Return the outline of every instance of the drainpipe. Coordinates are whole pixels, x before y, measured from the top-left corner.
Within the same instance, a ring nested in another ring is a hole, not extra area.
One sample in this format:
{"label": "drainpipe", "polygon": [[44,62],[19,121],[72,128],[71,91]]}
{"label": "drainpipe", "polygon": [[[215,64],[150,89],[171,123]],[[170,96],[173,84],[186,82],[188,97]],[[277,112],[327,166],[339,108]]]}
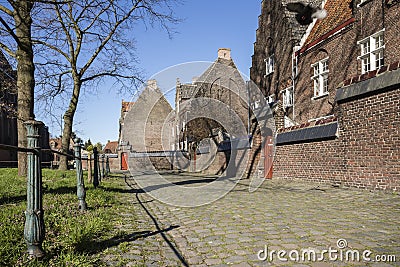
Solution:
{"label": "drainpipe", "polygon": [[292,58],[292,87],[293,95],[292,118],[293,122],[295,122],[295,78],[296,80],[298,70],[297,69],[297,59],[296,52],[298,51],[299,47],[300,46],[295,46],[293,47]]}

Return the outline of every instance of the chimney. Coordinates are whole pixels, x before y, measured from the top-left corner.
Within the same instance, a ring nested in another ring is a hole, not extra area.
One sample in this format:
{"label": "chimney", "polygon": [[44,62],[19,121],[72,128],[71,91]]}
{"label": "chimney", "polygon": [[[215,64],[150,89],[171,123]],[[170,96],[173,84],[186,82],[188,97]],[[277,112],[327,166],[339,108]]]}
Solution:
{"label": "chimney", "polygon": [[157,81],[154,79],[150,80],[148,80],[147,83],[147,87],[148,87],[153,90],[157,89]]}
{"label": "chimney", "polygon": [[231,49],[227,48],[219,48],[218,51],[218,58],[227,59],[227,60],[231,60]]}

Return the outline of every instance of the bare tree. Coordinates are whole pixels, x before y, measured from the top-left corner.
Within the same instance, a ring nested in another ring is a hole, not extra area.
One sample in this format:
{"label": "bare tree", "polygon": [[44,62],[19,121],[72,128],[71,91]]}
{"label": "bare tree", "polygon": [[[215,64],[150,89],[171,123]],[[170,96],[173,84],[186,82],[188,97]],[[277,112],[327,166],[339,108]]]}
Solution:
{"label": "bare tree", "polygon": [[[129,88],[136,88],[141,82],[140,73],[135,67],[137,63],[134,52],[134,30],[138,23],[153,26],[157,24],[171,35],[170,26],[178,22],[173,13],[172,5],[177,2],[173,0],[122,0],[118,1],[106,0],[82,0],[63,3],[56,3],[43,5],[39,8],[44,10],[35,28],[35,32],[40,34],[34,42],[38,50],[37,54],[39,75],[43,78],[38,84],[42,86],[45,98],[52,98],[69,93],[69,102],[68,107],[64,114],[64,126],[62,138],[62,147],[64,151],[68,150],[75,112],[83,89],[92,90],[106,77],[111,78],[122,87]],[[63,158],[60,163],[60,169],[67,169],[67,159]]]}
{"label": "bare tree", "polygon": [[[31,34],[32,21],[31,14],[33,6],[33,1],[28,1],[16,0],[14,1],[8,0],[8,4],[0,4],[0,35],[2,39],[0,42],[0,48],[10,56],[16,59],[17,63],[17,88],[18,92],[17,96],[18,102],[17,116],[18,142],[18,146],[26,147],[27,143],[26,134],[26,130],[23,124],[26,121],[34,118],[34,88],[35,84],[34,77],[34,70],[32,41]],[[18,175],[26,175],[26,153],[18,153]]]}

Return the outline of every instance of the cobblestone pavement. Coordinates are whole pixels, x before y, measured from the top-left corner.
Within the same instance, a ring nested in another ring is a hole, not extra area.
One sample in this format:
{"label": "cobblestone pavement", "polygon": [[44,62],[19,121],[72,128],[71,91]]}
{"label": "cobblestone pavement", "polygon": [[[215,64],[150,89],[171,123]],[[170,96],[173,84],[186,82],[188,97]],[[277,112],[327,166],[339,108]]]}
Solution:
{"label": "cobblestone pavement", "polygon": [[157,221],[145,206],[153,200],[141,201],[138,195],[133,188],[119,200],[129,205],[124,211],[119,214],[120,218],[118,218],[119,222],[118,227],[114,231],[120,232],[123,240],[118,246],[112,246],[101,253],[101,260],[108,266],[180,266],[183,260],[179,258],[179,252],[174,252],[176,245],[165,233],[174,229],[174,225],[163,228]]}
{"label": "cobblestone pavement", "polygon": [[[330,187],[329,185],[319,185],[306,182],[278,180],[266,180],[256,192],[249,193],[248,186],[249,180],[241,180],[234,190],[221,199],[210,204],[194,208],[183,208],[166,205],[154,199],[142,192],[137,194],[137,200],[133,194],[131,200],[143,202],[141,218],[145,228],[157,223],[156,231],[162,230],[163,235],[155,234],[149,242],[147,237],[132,251],[128,253],[132,258],[131,264],[135,263],[150,266],[244,266],[400,266],[400,194],[375,192]],[[358,250],[361,258],[364,250],[370,250],[371,254],[364,255],[374,260],[376,255],[389,259],[393,254],[397,262],[378,262],[352,261],[352,253]],[[330,261],[328,252],[323,254],[325,261],[313,261],[311,251],[316,251],[316,258],[320,258],[323,250],[331,248],[339,252],[332,251],[332,257],[343,255],[343,261]],[[279,260],[277,254],[271,251],[285,250],[287,254],[281,256],[285,261]],[[347,242],[347,247],[339,249],[337,244],[339,239]],[[265,251],[274,258],[263,261],[258,258],[265,257]],[[186,180],[184,176],[170,176],[177,181]],[[129,184],[134,187],[134,180],[129,180]],[[147,258],[136,256],[145,254]],[[297,256],[298,252],[299,261],[294,260]],[[301,260],[304,253],[305,261]],[[309,249],[308,255],[304,249]],[[310,254],[311,260],[306,259]],[[149,217],[148,210],[153,218]]]}

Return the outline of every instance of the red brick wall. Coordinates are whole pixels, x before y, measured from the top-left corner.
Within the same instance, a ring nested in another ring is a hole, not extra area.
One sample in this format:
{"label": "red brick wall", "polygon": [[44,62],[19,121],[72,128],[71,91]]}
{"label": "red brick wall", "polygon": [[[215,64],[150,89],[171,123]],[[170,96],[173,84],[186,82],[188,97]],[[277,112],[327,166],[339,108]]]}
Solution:
{"label": "red brick wall", "polygon": [[294,179],[299,178],[311,181],[320,181],[333,182],[341,179],[343,161],[342,157],[343,153],[339,143],[337,140],[330,140],[328,141],[315,142],[280,146],[277,147],[274,162],[274,177]]}
{"label": "red brick wall", "polygon": [[[298,65],[298,76],[295,87],[295,121],[300,124],[305,123],[309,120],[333,114],[336,108],[336,104],[334,100],[336,91],[339,85],[345,80],[357,74],[357,57],[359,54],[359,48],[356,43],[357,39],[353,30],[354,25],[350,25],[342,34],[336,36],[328,42],[311,50],[299,56]],[[311,78],[313,75],[313,70],[311,66],[324,58],[328,58],[328,67],[329,71],[328,82],[328,89],[329,95],[315,99],[313,99],[314,94],[313,81]]]}
{"label": "red brick wall", "polygon": [[346,167],[343,178],[351,186],[372,188],[391,189],[400,188],[400,113],[399,109],[400,103],[400,87],[399,89],[341,104],[340,107],[342,115],[340,136],[339,140],[346,149],[344,151],[344,156]]}
{"label": "red brick wall", "polygon": [[340,184],[344,186],[371,189],[400,190],[400,88],[339,104],[338,118],[339,122],[339,137],[334,140],[277,146],[274,164],[274,178],[301,179],[336,184]]}
{"label": "red brick wall", "polygon": [[400,19],[399,21],[400,13],[400,4],[398,3],[391,7],[385,9],[385,19],[384,23],[385,31],[385,64],[389,64],[395,61],[399,60],[400,50],[399,40],[400,38]]}

